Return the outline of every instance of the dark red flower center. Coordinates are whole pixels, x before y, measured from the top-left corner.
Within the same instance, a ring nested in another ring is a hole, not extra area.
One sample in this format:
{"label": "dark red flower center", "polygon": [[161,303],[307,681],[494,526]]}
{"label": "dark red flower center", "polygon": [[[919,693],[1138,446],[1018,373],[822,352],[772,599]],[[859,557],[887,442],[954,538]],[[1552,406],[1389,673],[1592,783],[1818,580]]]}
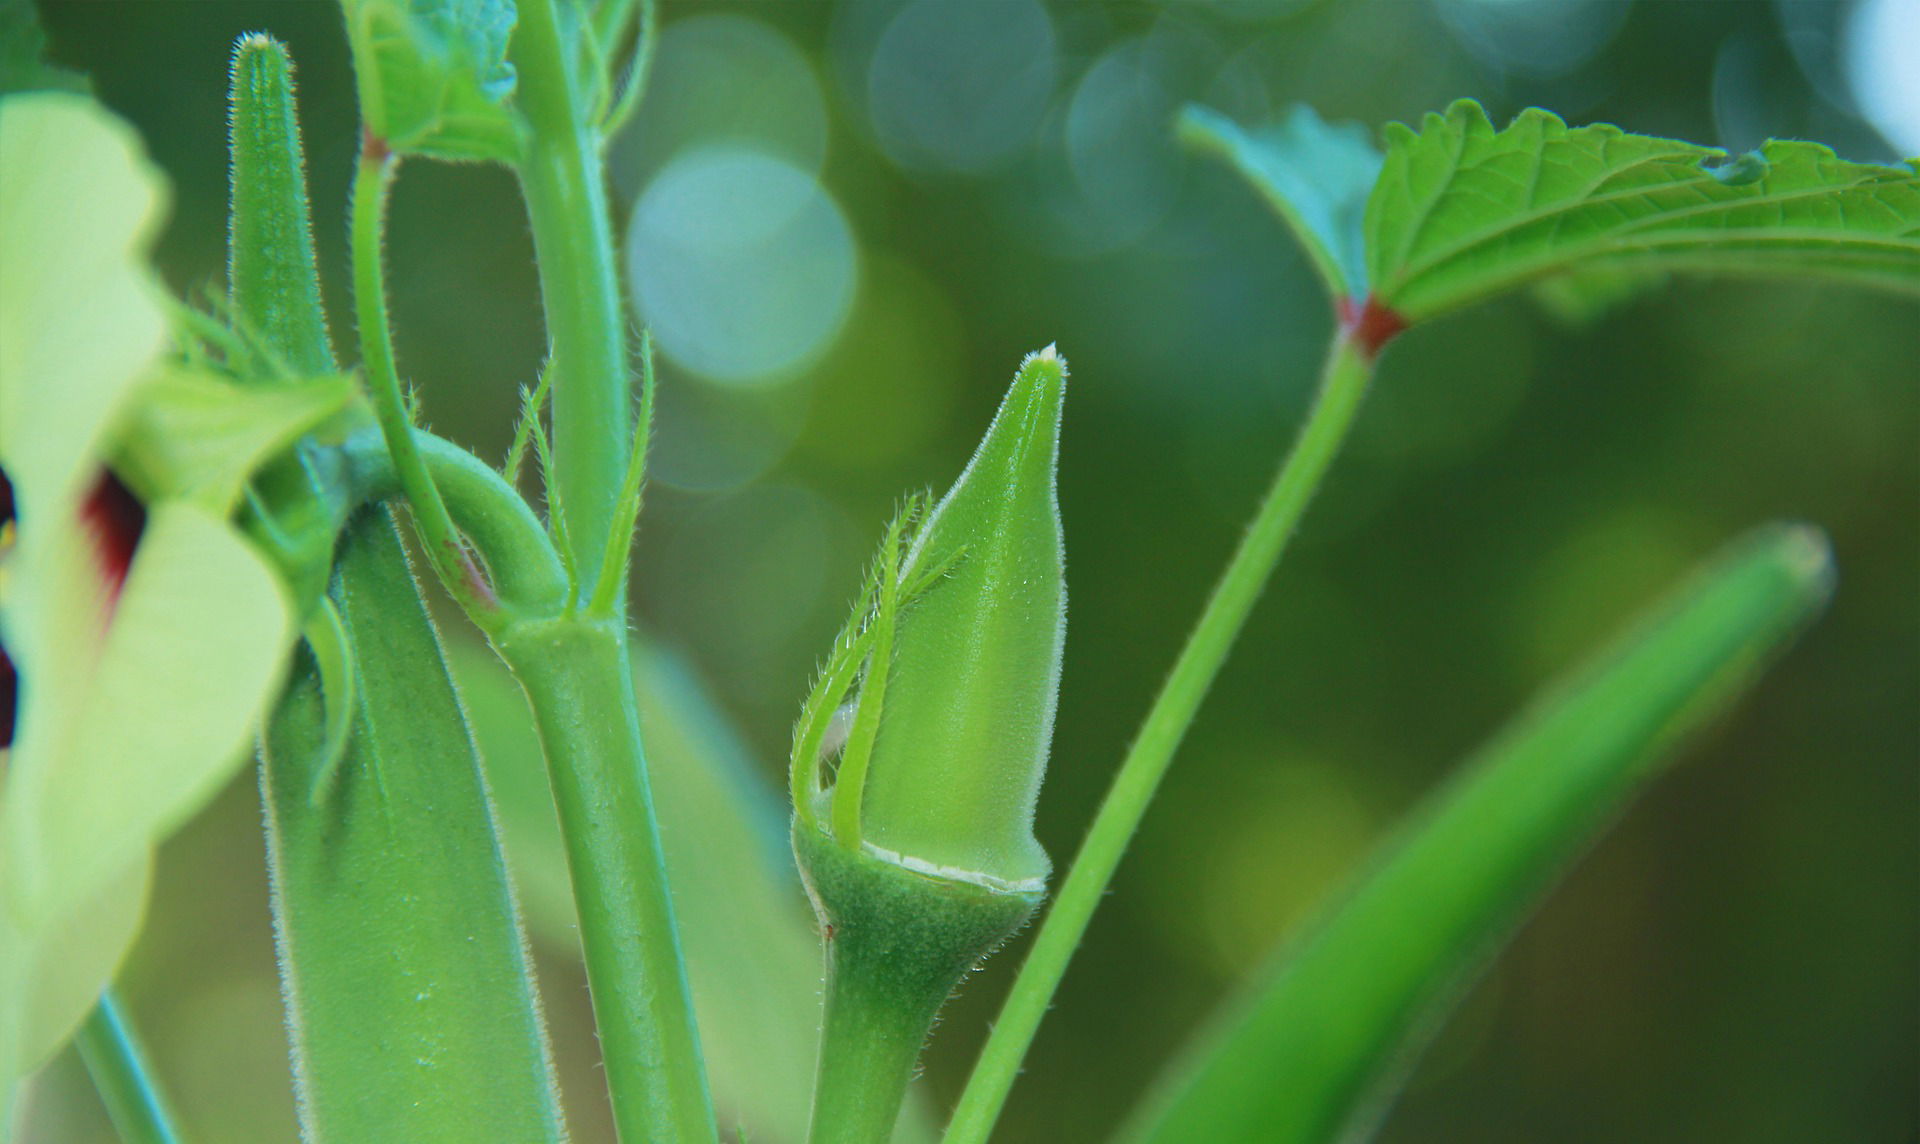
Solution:
{"label": "dark red flower center", "polygon": [[116,601],[128,573],[146,521],[146,509],[129,489],[110,471],[103,469],[81,506],[81,518],[93,537],[96,558],[111,601]]}
{"label": "dark red flower center", "polygon": [[[4,644],[4,632],[0,632],[0,750],[10,747],[13,741],[18,705],[18,675]],[[4,559],[14,526],[15,516],[15,503],[11,483],[4,470],[0,468],[0,559]]]}

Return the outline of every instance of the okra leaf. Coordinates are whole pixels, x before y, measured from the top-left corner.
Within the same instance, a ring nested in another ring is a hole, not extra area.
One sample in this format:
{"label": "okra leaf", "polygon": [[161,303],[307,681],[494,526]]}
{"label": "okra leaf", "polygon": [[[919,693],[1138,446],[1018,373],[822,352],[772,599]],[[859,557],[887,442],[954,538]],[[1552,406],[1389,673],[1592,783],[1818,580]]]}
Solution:
{"label": "okra leaf", "polygon": [[1833,575],[1824,539],[1808,528],[1773,527],[1737,543],[1600,658],[1544,695],[1420,810],[1348,893],[1218,1016],[1159,1081],[1121,1139],[1139,1142],[1306,1144],[1348,1139],[1378,1113],[1422,1033],[1433,1028],[1473,973],[1640,785],[1657,774],[1675,742],[1740,692],[1762,662],[1823,604]]}
{"label": "okra leaf", "polygon": [[517,17],[513,0],[341,0],[356,73],[363,123],[393,151],[452,160],[514,160],[519,154],[519,128],[510,104],[517,77],[506,55]]}
{"label": "okra leaf", "polygon": [[1306,105],[1296,105],[1281,123],[1246,129],[1212,109],[1192,104],[1183,111],[1178,126],[1179,138],[1194,149],[1223,157],[1254,185],[1302,243],[1332,297],[1338,299],[1365,296],[1368,276],[1363,234],[1366,201],[1381,170],[1382,158],[1365,129],[1356,124],[1328,124]]}
{"label": "okra leaf", "polygon": [[356,660],[355,721],[343,758],[331,759],[325,704],[315,662],[303,653],[262,745],[262,773],[275,920],[303,1128],[307,1141],[558,1141],[565,1136],[543,1023],[476,750],[437,638],[388,512],[371,508],[353,518],[341,540],[332,597]]}
{"label": "okra leaf", "polygon": [[1463,100],[1425,119],[1418,131],[1394,123],[1386,128],[1387,156],[1365,214],[1367,266],[1374,294],[1407,321],[1418,321],[1565,270],[1611,268],[1829,277],[1920,293],[1920,166],[1893,167],[1843,161],[1826,146],[1779,140],[1731,161],[1714,148],[1625,132],[1605,123],[1572,129],[1552,113],[1531,108],[1497,131],[1477,102]]}

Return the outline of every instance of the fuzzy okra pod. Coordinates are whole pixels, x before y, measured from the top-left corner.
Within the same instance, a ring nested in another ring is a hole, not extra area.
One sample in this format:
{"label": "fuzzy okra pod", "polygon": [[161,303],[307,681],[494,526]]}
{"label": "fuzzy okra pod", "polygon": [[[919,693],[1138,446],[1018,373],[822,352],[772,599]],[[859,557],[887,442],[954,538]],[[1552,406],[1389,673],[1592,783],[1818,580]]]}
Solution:
{"label": "fuzzy okra pod", "polygon": [[950,491],[936,505],[912,498],[889,530],[868,581],[797,724],[792,767],[795,852],[827,938],[828,986],[812,1127],[814,1141],[858,1142],[888,1140],[922,1043],[939,1009],[964,975],[1026,921],[1042,898],[1050,864],[1031,829],[1051,736],[1064,635],[1063,553],[1054,479],[1066,366],[1050,348],[1025,361],[977,452]]}
{"label": "fuzzy okra pod", "polygon": [[336,779],[326,780],[324,697],[314,662],[303,656],[265,740],[263,774],[276,922],[303,1123],[308,1140],[559,1140],[565,1134],[526,951],[475,750],[438,642],[387,510],[369,508],[351,522],[341,542],[332,596],[359,667],[353,727]]}
{"label": "fuzzy okra pod", "polygon": [[[254,483],[254,532],[283,541],[270,546],[301,582],[317,574],[324,589],[290,683],[262,738],[262,775],[274,911],[302,1122],[306,1140],[558,1140],[566,1135],[527,956],[478,759],[432,623],[387,509],[368,505],[348,520],[335,548],[340,516],[352,497],[331,478],[347,464],[341,446],[307,438]],[[258,385],[284,385],[273,374],[333,369],[314,267],[289,62],[284,47],[263,36],[247,36],[236,47],[233,74],[232,310],[266,358]]]}

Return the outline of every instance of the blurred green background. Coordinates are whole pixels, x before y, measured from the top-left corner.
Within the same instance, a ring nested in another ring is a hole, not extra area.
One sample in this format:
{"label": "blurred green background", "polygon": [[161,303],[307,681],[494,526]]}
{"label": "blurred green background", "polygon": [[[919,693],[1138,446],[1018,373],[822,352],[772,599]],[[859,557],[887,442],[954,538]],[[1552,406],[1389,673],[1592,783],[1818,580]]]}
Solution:
{"label": "blurred green background", "polygon": [[[1766,518],[1807,518],[1832,532],[1842,580],[1830,614],[1602,841],[1465,1000],[1383,1128],[1382,1141],[1920,1141],[1920,305],[1828,286],[1682,281],[1576,329],[1515,298],[1413,332],[1389,354],[1352,442],[1195,727],[1038,1041],[1002,1127],[1007,1141],[1099,1140],[1177,1042],[1410,805],[1532,691],[1723,540]],[[1073,367],[1059,484],[1068,542],[1071,633],[1040,837],[1063,864],[1302,410],[1330,319],[1305,262],[1247,187],[1169,145],[1171,113],[1190,99],[1254,120],[1306,100],[1332,119],[1407,120],[1469,94],[1501,119],[1525,105],[1742,150],[1769,136],[1816,138],[1859,160],[1920,154],[1920,7],[1907,0],[1736,2],[1573,0],[844,0],[667,4],[649,101],[611,157],[632,293],[664,352],[655,465],[637,560],[637,614],[701,674],[771,784],[783,770],[789,724],[897,496],[954,477],[1022,353],[1056,341]],[[43,2],[56,61],[91,73],[101,98],[139,125],[177,192],[159,259],[176,289],[219,288],[224,260],[224,63],[236,34],[265,28],[289,42],[298,61],[321,261],[344,352],[346,190],[357,145],[353,88],[332,3]],[[125,983],[188,1121],[207,1142],[294,1139],[255,791],[249,774],[164,851],[152,916]],[[399,355],[435,429],[495,459],[505,451],[517,388],[536,376],[543,340],[527,225],[503,170],[418,164],[399,180],[389,254]],[[582,978],[564,941],[536,946],[580,1139],[603,1139]],[[1019,955],[1017,946],[972,980],[939,1029],[921,1085],[938,1108],[953,1098]],[[29,1133],[38,1142],[110,1139],[81,1069],[64,1057],[41,1083]]]}

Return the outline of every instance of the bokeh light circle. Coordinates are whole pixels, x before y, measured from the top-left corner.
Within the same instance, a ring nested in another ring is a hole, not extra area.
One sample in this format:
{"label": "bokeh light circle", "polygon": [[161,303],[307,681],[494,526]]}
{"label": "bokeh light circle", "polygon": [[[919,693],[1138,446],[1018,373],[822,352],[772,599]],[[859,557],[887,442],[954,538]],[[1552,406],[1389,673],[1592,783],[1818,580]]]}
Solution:
{"label": "bokeh light circle", "polygon": [[1162,77],[1145,38],[1124,43],[1101,56],[1078,82],[1064,117],[1063,130],[1067,163],[1090,218],[1085,221],[1098,228],[1109,247],[1134,241],[1156,225],[1170,209],[1183,182],[1185,156],[1172,145],[1168,128],[1180,104]]}
{"label": "bokeh light circle", "polygon": [[1866,0],[1854,12],[1847,28],[1847,55],[1849,79],[1860,113],[1889,140],[1902,157],[1920,156],[1920,4],[1912,0]]}
{"label": "bokeh light circle", "polygon": [[913,0],[896,13],[879,39],[868,71],[867,98],[875,133],[884,151],[899,164],[908,168],[973,173],[988,171],[1014,158],[1032,141],[1047,110],[1056,82],[1056,37],[1052,20],[1037,0]]}
{"label": "bokeh light circle", "polygon": [[1609,44],[1624,23],[1632,4],[1621,0],[1438,0],[1437,10],[1462,46],[1482,63],[1519,76],[1542,79],[1566,75],[1584,65]]}
{"label": "bokeh light circle", "polygon": [[786,380],[827,348],[845,321],[855,293],[857,262],[853,235],[838,205],[812,174],[786,159],[743,147],[724,145],[690,150],[672,160],[647,187],[633,211],[627,241],[628,275],[640,320],[651,328],[661,352],[681,367],[717,383],[752,387]]}
{"label": "bokeh light circle", "polygon": [[609,166],[624,195],[632,197],[645,176],[688,148],[728,143],[776,155],[818,172],[828,147],[826,98],[818,75],[802,50],[782,32],[758,20],[727,12],[677,18],[662,30],[643,101],[634,122],[616,140]]}

